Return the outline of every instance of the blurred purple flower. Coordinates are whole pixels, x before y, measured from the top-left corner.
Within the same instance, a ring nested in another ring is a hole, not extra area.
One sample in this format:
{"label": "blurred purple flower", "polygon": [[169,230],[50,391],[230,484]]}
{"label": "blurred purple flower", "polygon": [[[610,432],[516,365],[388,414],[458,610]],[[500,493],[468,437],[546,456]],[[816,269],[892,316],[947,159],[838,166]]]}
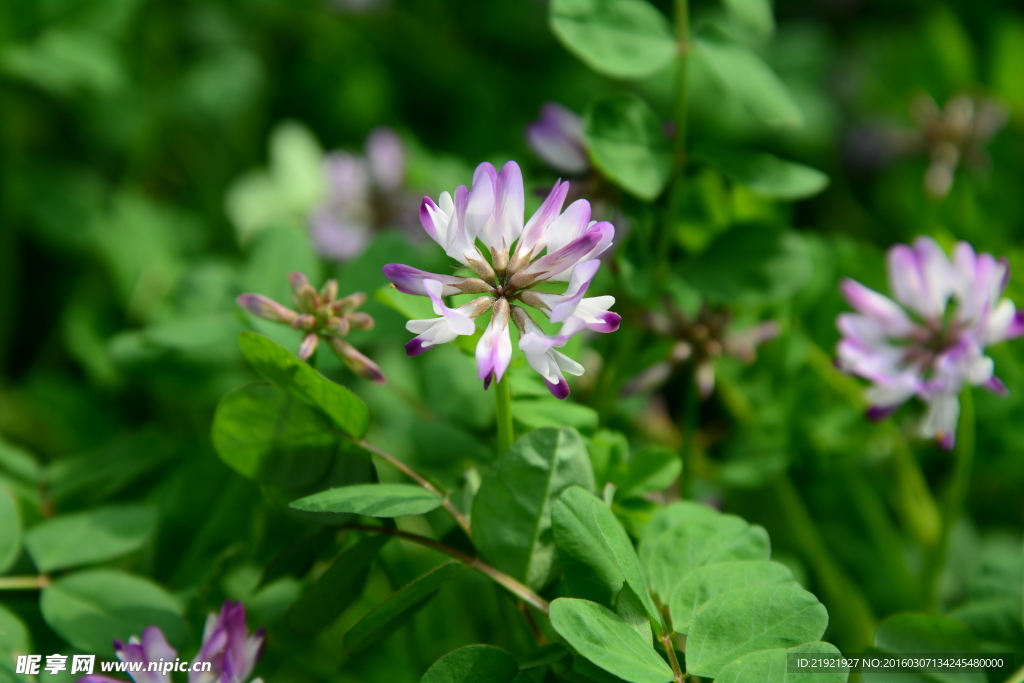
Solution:
{"label": "blurred purple flower", "polygon": [[264,630],[260,629],[249,637],[246,625],[244,607],[240,601],[224,601],[219,614],[209,613],[204,629],[202,645],[193,662],[212,662],[211,672],[191,671],[189,675],[189,683],[244,683],[251,674],[262,654],[265,642]]}
{"label": "blurred purple flower", "polygon": [[[475,332],[475,319],[490,310],[492,319],[476,347],[477,373],[487,388],[494,379],[500,381],[509,365],[512,353],[509,321],[520,331],[519,347],[555,397],[565,398],[570,390],[562,373],[582,374],[583,368],[557,350],[582,329],[611,333],[618,328],[620,317],[609,310],[615,299],[610,296],[583,298],[598,270],[600,256],[612,243],[615,228],[608,222],[592,222],[590,204],[582,199],[561,210],[570,185],[559,180],[536,213],[524,224],[524,190],[520,167],[510,160],[499,172],[489,162],[478,165],[471,189],[460,185],[453,197],[445,191],[436,203],[425,196],[420,215],[424,229],[451,257],[472,270],[477,277],[432,274],[399,264],[385,265],[384,273],[401,292],[429,297],[439,318],[409,321],[406,329],[418,335],[405,346],[410,357],[421,354],[435,346]],[[546,336],[520,304],[537,308],[553,322],[563,323],[558,335]],[[454,309],[447,306],[442,297],[461,293],[472,293],[484,295]],[[538,291],[533,287],[547,281],[569,281],[564,294]],[[478,239],[489,251],[489,258],[475,245]]]}
{"label": "blurred purple flower", "polygon": [[365,293],[358,292],[339,299],[337,280],[328,280],[318,293],[303,273],[293,272],[289,277],[293,293],[293,300],[298,311],[289,308],[261,294],[245,293],[238,296],[236,301],[243,309],[260,318],[288,325],[305,332],[298,354],[300,359],[308,360],[316,350],[321,340],[325,341],[344,364],[355,374],[380,384],[386,383],[385,376],[376,364],[343,339],[352,329],[363,330],[370,329],[376,324],[370,315],[356,310],[366,301]]}
{"label": "blurred purple flower", "polygon": [[[241,602],[225,601],[219,615],[211,613],[208,617],[200,649],[193,663],[211,662],[211,671],[189,671],[189,683],[246,683],[262,653],[265,638],[262,628],[249,638],[245,623],[245,611]],[[127,644],[114,640],[114,650],[119,660],[128,663],[141,663],[141,671],[128,672],[135,683],[172,683],[171,673],[163,671],[148,671],[150,664],[176,663],[178,653],[170,646],[159,628],[152,625],[144,630],[140,639],[132,635]],[[101,675],[88,675],[77,679],[77,683],[124,683],[120,680]],[[251,683],[261,683],[260,679],[254,679]]]}
{"label": "blurred purple flower", "polygon": [[722,309],[712,310],[703,306],[695,319],[669,302],[666,306],[667,314],[653,313],[648,316],[648,326],[656,333],[676,340],[667,358],[649,367],[625,385],[623,393],[628,395],[653,389],[664,383],[680,365],[692,362],[694,379],[701,397],[706,400],[713,393],[715,382],[714,361],[723,356],[731,356],[748,363],[756,359],[756,347],[776,337],[779,332],[779,325],[773,321],[762,322],[739,331],[730,330],[732,319],[728,312]]}
{"label": "blurred purple flower", "polygon": [[1001,298],[1010,277],[1007,263],[986,253],[977,254],[967,242],[959,242],[954,249],[952,261],[932,238],[920,237],[910,246],[899,244],[888,251],[889,282],[896,301],[847,278],[841,285],[843,295],[858,312],[841,314],[836,323],[843,336],[837,347],[840,368],[874,383],[867,391],[870,418],[882,420],[915,394],[929,406],[921,428],[922,436],[937,439],[945,450],[953,448],[959,410],[958,394],[965,385],[982,386],[999,395],[1007,393],[1004,384],[993,374],[994,362],[982,352],[988,346],[1024,335],[1024,317],[1009,299]]}
{"label": "blurred purple flower", "polygon": [[314,246],[321,255],[331,260],[344,261],[353,259],[364,251],[376,229],[410,223],[412,198],[402,191],[405,175],[405,153],[400,137],[391,128],[379,127],[372,131],[366,140],[366,157],[346,152],[334,152],[326,155],[323,163],[326,189],[324,200],[310,211],[308,220]]}
{"label": "blurred purple flower", "polygon": [[555,170],[574,175],[581,175],[590,170],[590,163],[584,146],[583,123],[580,116],[558,103],[549,102],[542,105],[539,118],[526,128],[526,139],[532,150],[546,163]]}

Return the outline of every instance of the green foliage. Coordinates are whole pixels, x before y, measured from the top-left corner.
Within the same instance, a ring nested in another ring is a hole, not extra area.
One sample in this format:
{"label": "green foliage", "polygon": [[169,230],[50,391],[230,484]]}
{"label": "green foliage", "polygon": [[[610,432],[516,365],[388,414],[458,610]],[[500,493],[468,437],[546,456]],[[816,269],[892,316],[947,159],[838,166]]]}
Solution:
{"label": "green foliage", "polygon": [[2,534],[0,542],[0,574],[6,571],[8,567],[14,563],[20,553],[22,533],[22,522],[17,500],[7,487],[0,483],[0,530]]}
{"label": "green foliage", "polygon": [[177,601],[157,584],[137,576],[113,570],[95,569],[70,574],[55,580],[53,584],[43,589],[40,598],[40,610],[48,626],[74,647],[91,652],[105,652],[115,638],[126,642],[130,635],[137,635],[150,626],[158,626],[172,645],[181,645],[188,637],[188,629],[182,617],[182,610]]}
{"label": "green foliage", "polygon": [[542,588],[556,576],[559,570],[552,527],[552,507],[564,490],[574,486],[593,491],[593,475],[590,461],[582,439],[574,429],[544,427],[530,432],[516,440],[483,480],[474,500],[472,513],[475,545],[492,565],[535,588]]}
{"label": "green foliage", "polygon": [[747,187],[756,194],[776,199],[795,200],[812,196],[824,190],[828,184],[828,177],[819,171],[803,165],[786,161],[765,153],[755,153],[739,150],[730,150],[702,145],[695,148],[694,155],[712,165],[729,178]]}
{"label": "green foliage", "polygon": [[439,507],[443,499],[435,493],[421,487],[407,484],[364,484],[331,489],[302,498],[291,503],[291,507],[309,512],[348,513],[384,518],[400,517],[410,515],[423,514]]}
{"label": "green foliage", "polygon": [[492,681],[496,683],[510,683],[519,671],[516,661],[505,651],[500,648],[486,645],[470,645],[451,652],[440,659],[431,666],[420,680],[423,683],[488,683]]}
{"label": "green foliage", "polygon": [[43,572],[106,561],[139,550],[150,540],[155,530],[158,515],[152,507],[141,505],[121,505],[98,508],[83,512],[54,517],[30,528],[25,535],[25,547],[38,569]]}
{"label": "green foliage", "polygon": [[387,536],[380,535],[364,538],[338,556],[322,575],[288,609],[286,619],[291,628],[302,634],[315,634],[328,626],[359,598],[367,579],[370,565],[382,547],[391,539]]}
{"label": "green foliage", "polygon": [[560,597],[551,604],[551,624],[573,649],[606,671],[631,683],[668,683],[672,680],[673,672],[666,662],[660,658],[650,645],[650,640],[645,641],[624,619],[602,605],[586,600]]}
{"label": "green foliage", "polygon": [[671,28],[663,15],[645,0],[553,0],[550,9],[551,27],[556,37],[571,51],[595,71],[616,78],[641,78],[650,75],[667,65],[676,54],[676,45]]}
{"label": "green foliage", "polygon": [[463,574],[469,568],[460,562],[453,562],[442,564],[404,586],[360,619],[344,636],[344,646],[349,653],[356,654],[372,647],[385,640],[409,621],[434,598],[443,585]]}
{"label": "green foliage", "polygon": [[320,410],[329,418],[334,426],[353,439],[360,439],[368,429],[369,414],[365,404],[348,389],[329,380],[278,344],[259,334],[247,332],[240,335],[240,346],[246,359],[260,375],[307,405]]}
{"label": "green foliage", "polygon": [[594,164],[603,174],[628,192],[645,201],[652,201],[658,197],[668,182],[672,166],[670,145],[662,130],[657,116],[643,99],[632,95],[615,95],[596,100],[587,110],[584,117],[584,134],[588,151]]}

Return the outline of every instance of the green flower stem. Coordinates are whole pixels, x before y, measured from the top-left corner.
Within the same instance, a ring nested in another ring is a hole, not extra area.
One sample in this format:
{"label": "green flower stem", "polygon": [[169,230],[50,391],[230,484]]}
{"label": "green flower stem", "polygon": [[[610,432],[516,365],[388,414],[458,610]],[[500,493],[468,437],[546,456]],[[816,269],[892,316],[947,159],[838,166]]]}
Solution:
{"label": "green flower stem", "polygon": [[[690,49],[689,34],[689,13],[688,0],[674,0],[674,21],[678,55],[676,61],[676,82],[673,109],[673,123],[675,128],[673,142],[673,166],[665,207],[664,220],[654,246],[658,255],[667,255],[670,246],[682,191],[683,175],[687,160],[686,143],[688,104],[687,62]],[[666,257],[655,273],[655,282],[664,282],[670,274]]]}
{"label": "green flower stem", "polygon": [[18,576],[0,577],[0,590],[31,590],[45,588],[51,584],[51,578],[47,575],[40,575],[38,576]]}
{"label": "green flower stem", "polygon": [[522,583],[479,559],[471,556],[438,541],[427,537],[402,531],[393,527],[357,525],[347,525],[343,528],[373,533],[379,533],[389,535],[439,551],[455,559],[480,572],[508,590],[525,602],[546,614],[549,612],[549,603]]}
{"label": "green flower stem", "polygon": [[876,624],[876,619],[868,602],[854,582],[849,578],[829,551],[819,530],[793,482],[787,474],[782,474],[776,481],[774,488],[782,515],[788,524],[803,555],[808,559],[829,610],[832,625],[843,642],[846,651],[859,652],[871,645]]}
{"label": "green flower stem", "polygon": [[470,539],[472,538],[469,520],[465,517],[451,501],[447,495],[443,493],[421,475],[395,456],[372,444],[364,439],[358,442],[359,446],[376,455],[393,467],[407,476],[419,485],[443,498],[442,505],[449,513]]}
{"label": "green flower stem", "polygon": [[[916,460],[902,433],[891,421],[879,425],[878,429],[892,444],[893,487],[891,501],[903,524],[925,548],[934,548],[939,540],[941,524],[939,509]],[[861,385],[852,377],[836,369],[830,356],[804,335],[808,351],[807,362],[820,378],[836,392],[862,410],[866,410],[868,406]]]}
{"label": "green flower stem", "polygon": [[947,563],[951,536],[953,529],[963,513],[972,474],[975,446],[975,413],[971,389],[968,385],[960,394],[960,404],[961,408],[957,433],[957,441],[953,454],[953,469],[943,503],[941,533],[938,543],[929,563],[926,586],[929,598],[928,605],[931,609],[939,608],[942,570]]}
{"label": "green flower stem", "polygon": [[511,403],[511,395],[509,374],[507,372],[495,386],[496,394],[496,415],[498,438],[498,456],[503,455],[514,440],[514,436]]}
{"label": "green flower stem", "polygon": [[698,424],[700,397],[697,390],[695,373],[689,373],[686,383],[684,395],[681,456],[683,464],[682,475],[680,485],[680,494],[683,499],[693,499],[695,487],[694,476],[696,472],[695,461],[695,443]]}

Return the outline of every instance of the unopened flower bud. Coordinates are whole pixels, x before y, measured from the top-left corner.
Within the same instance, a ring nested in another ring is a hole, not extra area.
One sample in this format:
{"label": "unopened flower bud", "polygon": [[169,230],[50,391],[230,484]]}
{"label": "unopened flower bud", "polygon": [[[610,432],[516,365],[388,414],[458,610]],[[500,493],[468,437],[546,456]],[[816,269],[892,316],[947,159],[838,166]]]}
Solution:
{"label": "unopened flower bud", "polygon": [[370,330],[375,326],[375,322],[371,315],[364,312],[355,312],[344,316],[350,326],[355,329],[362,330]]}
{"label": "unopened flower bud", "polygon": [[239,306],[256,316],[270,321],[290,324],[299,316],[294,311],[262,295],[250,293],[246,293],[238,296],[236,300]]}
{"label": "unopened flower bud", "polygon": [[332,337],[327,340],[329,345],[343,363],[356,375],[380,384],[386,384],[386,379],[383,373],[377,365],[347,342],[336,337]]}
{"label": "unopened flower bud", "polygon": [[299,349],[298,357],[302,360],[308,360],[313,354],[315,352],[319,342],[319,337],[314,333],[308,333],[303,339]]}

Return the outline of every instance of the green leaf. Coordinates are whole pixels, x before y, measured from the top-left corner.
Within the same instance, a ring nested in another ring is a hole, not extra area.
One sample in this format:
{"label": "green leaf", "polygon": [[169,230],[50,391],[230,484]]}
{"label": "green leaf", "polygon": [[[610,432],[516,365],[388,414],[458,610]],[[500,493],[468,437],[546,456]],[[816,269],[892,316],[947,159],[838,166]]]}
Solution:
{"label": "green leaf", "polygon": [[660,628],[660,615],[648,593],[646,579],[629,537],[611,511],[596,497],[579,487],[571,487],[564,492],[555,505],[552,512],[553,529],[566,580],[573,595],[613,608],[623,585],[629,584],[656,629]]}
{"label": "green leaf", "polygon": [[723,0],[723,3],[728,10],[741,24],[755,35],[761,37],[769,37],[774,33],[775,23],[770,0]]}
{"label": "green leaf", "polygon": [[615,494],[616,500],[623,500],[634,497],[639,497],[648,492],[663,490],[674,482],[682,472],[682,461],[677,453],[664,447],[652,447],[641,451],[630,459],[626,465],[625,474],[616,481],[618,488]]}
{"label": "green leaf", "polygon": [[266,379],[308,405],[324,412],[336,427],[353,439],[360,439],[365,435],[369,421],[369,413],[364,403],[348,389],[331,381],[283,347],[267,337],[251,332],[245,332],[239,335],[240,346],[245,357],[258,373]]}
{"label": "green leaf", "polygon": [[551,522],[551,511],[555,501],[569,486],[579,486],[593,491],[593,475],[589,458],[583,440],[574,429],[545,427],[530,432],[516,440],[506,453],[486,475],[474,500],[472,512],[474,543],[486,560],[502,571],[538,590],[548,584],[557,572],[557,558]]}
{"label": "green leaf", "polygon": [[721,593],[738,588],[749,586],[777,585],[794,581],[792,573],[785,565],[768,561],[734,561],[703,565],[693,570],[683,576],[674,589],[669,603],[673,629],[678,633],[687,634],[694,613],[709,600]]}
{"label": "green leaf", "polygon": [[405,484],[359,484],[351,486],[330,489],[296,500],[289,505],[293,508],[311,512],[348,513],[384,518],[391,518],[411,515],[424,514],[439,507],[444,499],[437,494],[417,485]]}
{"label": "green leaf", "polygon": [[694,616],[688,637],[686,654],[688,673],[714,678],[727,663],[748,653],[760,650],[791,647],[820,639],[828,623],[828,615],[824,606],[810,593],[794,583],[771,586],[750,586],[721,593],[704,604]]}
{"label": "green leaf", "polygon": [[471,645],[453,651],[442,657],[431,666],[420,680],[420,683],[510,683],[520,671],[514,658],[501,648],[485,645]]}
{"label": "green leaf", "polygon": [[626,621],[602,605],[586,600],[570,598],[558,598],[551,603],[550,612],[552,627],[575,651],[606,671],[631,683],[669,683],[673,676],[671,668],[654,650],[651,642],[646,640]]}
{"label": "green leaf", "polygon": [[727,149],[710,145],[696,145],[692,154],[694,158],[702,159],[734,181],[747,187],[756,194],[774,199],[789,200],[803,199],[817,194],[824,190],[830,182],[828,176],[813,168],[794,162],[784,160],[767,153],[736,149]]}
{"label": "green leaf", "polygon": [[555,0],[551,3],[550,20],[552,31],[565,47],[595,71],[616,78],[643,78],[666,66],[677,54],[677,44],[667,20],[658,10],[644,0]]}
{"label": "green leaf", "polygon": [[661,194],[671,174],[672,160],[670,144],[662,130],[661,121],[644,100],[632,94],[624,94],[605,97],[593,102],[587,109],[584,116],[584,135],[587,148],[594,164],[605,176],[630,193],[644,201],[653,201]]}
{"label": "green leaf", "polygon": [[117,639],[125,641],[132,635],[139,636],[146,627],[155,626],[161,629],[169,642],[180,646],[188,640],[188,630],[177,602],[158,585],[140,577],[112,570],[98,569],[74,573],[60,578],[41,591],[40,608],[43,618],[52,629],[72,646],[85,651],[109,656],[112,640]]}
{"label": "green leaf", "polygon": [[324,475],[338,449],[339,438],[333,431],[332,424],[324,415],[272,385],[262,384],[243,387],[224,396],[219,403],[213,420],[212,437],[214,446],[223,461],[247,478],[264,483],[276,483],[289,488],[297,488],[314,483]]}
{"label": "green leaf", "polygon": [[690,572],[704,565],[734,560],[767,560],[770,555],[770,542],[766,531],[761,527],[751,525],[737,516],[721,514],[707,507],[694,503],[682,502],[664,510],[656,516],[645,532],[640,548],[640,556],[650,579],[652,590],[667,604],[678,583]]}
{"label": "green leaf", "polygon": [[286,624],[300,634],[311,635],[324,629],[337,619],[362,593],[369,571],[370,565],[380,549],[390,540],[390,536],[381,534],[366,537],[341,554],[319,578],[289,609],[286,615]]}
{"label": "green leaf", "polygon": [[513,418],[528,429],[538,429],[544,427],[571,427],[585,433],[592,433],[597,427],[599,419],[596,411],[589,407],[567,401],[562,401],[550,397],[541,399],[513,400],[512,405]]}
{"label": "green leaf", "polygon": [[464,563],[451,561],[437,567],[404,586],[360,619],[344,636],[344,646],[351,655],[362,652],[382,642],[403,626],[433,598],[444,584],[463,574],[469,568]]}
{"label": "green leaf", "polygon": [[848,676],[848,669],[830,669],[791,673],[787,672],[789,654],[823,654],[841,657],[840,651],[833,645],[823,642],[812,642],[788,649],[775,649],[752,652],[726,665],[715,679],[715,683],[846,683]]}
{"label": "green leaf", "polygon": [[715,80],[753,115],[768,126],[792,128],[803,126],[803,115],[784,84],[770,67],[755,53],[747,47],[730,41],[716,32],[706,32],[694,39],[690,55],[691,68],[702,70]]}
{"label": "green leaf", "polygon": [[152,507],[145,505],[114,505],[76,513],[61,515],[33,526],[25,534],[25,547],[40,571],[47,572],[70,567],[101,562],[122,556],[138,550],[146,544],[156,530],[157,514]]}
{"label": "green leaf", "polygon": [[813,265],[807,244],[796,232],[759,225],[742,225],[734,227],[717,237],[704,252],[687,260],[681,271],[686,273],[686,281],[712,302],[753,304],[779,302],[790,298],[802,289],[812,277]]}
{"label": "green leaf", "polygon": [[[965,654],[979,652],[975,636],[963,623],[951,618],[917,614],[900,614],[881,621],[875,632],[875,647],[882,653],[900,654],[905,653]],[[911,671],[902,671],[898,679],[887,672],[862,672],[863,679],[871,683],[886,683],[898,681],[908,683],[982,683],[988,679],[982,671],[952,671],[927,673]]]}
{"label": "green leaf", "polygon": [[18,502],[13,493],[0,478],[0,574],[4,573],[17,559],[21,551],[22,533],[22,523]]}
{"label": "green leaf", "polygon": [[40,468],[36,460],[27,452],[7,442],[0,438],[0,472],[6,472],[17,480],[27,484],[34,484],[39,480]]}
{"label": "green leaf", "polygon": [[29,680],[28,676],[15,673],[17,657],[20,654],[32,653],[32,649],[29,630],[17,615],[10,611],[0,604],[0,680],[4,683],[25,680]]}

